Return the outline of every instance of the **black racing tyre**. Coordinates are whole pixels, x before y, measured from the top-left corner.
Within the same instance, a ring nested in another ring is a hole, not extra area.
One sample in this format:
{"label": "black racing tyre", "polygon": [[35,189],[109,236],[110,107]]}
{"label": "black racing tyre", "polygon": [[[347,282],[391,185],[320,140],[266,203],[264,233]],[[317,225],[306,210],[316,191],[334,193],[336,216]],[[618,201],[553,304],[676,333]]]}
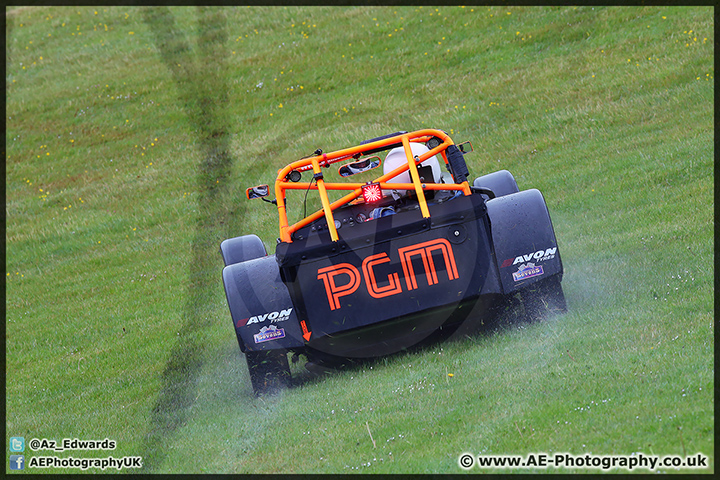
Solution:
{"label": "black racing tyre", "polygon": [[287,355],[287,351],[283,349],[281,350],[247,351],[245,354],[247,362],[251,383],[256,396],[269,394],[270,395],[278,393],[279,391],[289,387],[291,382],[291,377]]}
{"label": "black racing tyre", "polygon": [[257,235],[252,234],[224,240],[220,247],[224,262],[226,266],[266,256],[267,254],[265,247],[261,239]]}
{"label": "black racing tyre", "polygon": [[512,174],[506,170],[501,170],[476,178],[473,184],[474,187],[483,188],[492,190],[496,198],[499,197],[519,192],[518,186]]}
{"label": "black racing tyre", "polygon": [[539,320],[554,315],[567,312],[567,307],[559,276],[555,276],[534,284],[522,291],[521,297],[524,308],[526,320],[531,321]]}
{"label": "black racing tyre", "polygon": [[[286,350],[249,351],[245,352],[246,359],[253,391],[256,395],[267,394],[272,394],[290,385],[291,377]],[[232,265],[263,257],[267,255],[264,244],[258,236],[250,234],[225,240],[221,244],[220,249],[226,266]],[[238,339],[242,350],[243,344],[239,335]]]}

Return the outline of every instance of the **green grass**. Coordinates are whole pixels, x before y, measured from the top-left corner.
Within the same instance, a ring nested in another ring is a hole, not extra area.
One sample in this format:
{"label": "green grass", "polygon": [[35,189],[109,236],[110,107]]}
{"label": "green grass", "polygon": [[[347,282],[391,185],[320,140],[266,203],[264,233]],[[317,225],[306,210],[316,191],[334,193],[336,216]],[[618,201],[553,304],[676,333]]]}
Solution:
{"label": "green grass", "polygon": [[[151,473],[460,473],[459,454],[593,453],[602,454],[708,455],[714,472],[713,158],[714,28],[711,8],[685,7],[268,7],[147,9],[130,7],[13,7],[6,9],[6,437],[116,439],[115,457],[140,454]],[[246,186],[271,182],[280,167],[319,148],[329,151],[390,132],[428,127],[444,129],[457,141],[472,140],[475,150],[468,162],[474,177],[500,169],[511,170],[522,189],[540,188],[549,206],[565,268],[566,315],[536,324],[511,324],[495,332],[413,354],[408,353],[300,385],[273,398],[254,399],[225,305],[218,245],[225,238],[256,232],[272,253],[279,228],[272,206],[243,199]],[[103,452],[72,452],[78,458],[106,456]]]}

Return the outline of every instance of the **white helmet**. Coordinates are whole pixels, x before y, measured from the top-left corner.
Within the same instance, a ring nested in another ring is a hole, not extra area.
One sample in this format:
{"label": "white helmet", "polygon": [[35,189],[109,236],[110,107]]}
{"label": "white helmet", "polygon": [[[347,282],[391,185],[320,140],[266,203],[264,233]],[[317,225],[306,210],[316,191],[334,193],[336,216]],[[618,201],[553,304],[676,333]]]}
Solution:
{"label": "white helmet", "polygon": [[[392,149],[387,155],[383,165],[383,173],[386,174],[399,167],[407,164],[407,159],[403,146]],[[440,182],[442,174],[437,156],[434,155],[421,163],[420,167],[430,166],[432,170],[432,179],[425,179],[429,183],[433,182],[436,183]],[[429,151],[429,149],[423,144],[411,141],[410,145],[413,156],[417,157]],[[408,170],[389,180],[388,183],[412,183],[410,172]],[[406,190],[397,190],[396,193],[402,196],[406,194]],[[384,192],[385,196],[390,194]]]}

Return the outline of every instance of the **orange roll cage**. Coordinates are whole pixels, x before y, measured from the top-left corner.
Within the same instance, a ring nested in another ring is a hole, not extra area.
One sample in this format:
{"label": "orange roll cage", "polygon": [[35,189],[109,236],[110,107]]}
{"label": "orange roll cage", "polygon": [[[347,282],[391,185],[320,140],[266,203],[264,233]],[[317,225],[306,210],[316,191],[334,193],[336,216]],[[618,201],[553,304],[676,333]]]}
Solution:
{"label": "orange roll cage", "polygon": [[[407,158],[407,163],[375,179],[370,183],[378,183],[383,190],[410,190],[416,193],[422,215],[427,219],[430,215],[424,193],[425,190],[452,190],[461,191],[466,195],[470,195],[471,191],[467,180],[461,183],[445,184],[421,183],[417,166],[434,155],[441,154],[446,164],[449,162],[445,150],[455,142],[443,131],[434,129],[426,129],[400,134],[345,149],[304,158],[291,163],[279,170],[275,183],[275,189],[280,227],[280,241],[285,242],[292,242],[291,235],[298,230],[325,215],[332,242],[339,239],[332,212],[361,196],[363,183],[343,183],[325,182],[321,169],[339,161],[359,157],[366,152],[370,152],[400,143],[403,147]],[[322,208],[292,225],[288,224],[285,200],[285,190],[317,190],[320,197]],[[410,142],[426,142],[434,137],[438,138],[442,143],[421,155],[413,157]],[[292,182],[286,177],[294,170],[303,171],[312,170],[315,182]],[[327,194],[327,190],[347,190],[351,192],[331,204]],[[408,170],[413,183],[387,183],[387,181]]]}

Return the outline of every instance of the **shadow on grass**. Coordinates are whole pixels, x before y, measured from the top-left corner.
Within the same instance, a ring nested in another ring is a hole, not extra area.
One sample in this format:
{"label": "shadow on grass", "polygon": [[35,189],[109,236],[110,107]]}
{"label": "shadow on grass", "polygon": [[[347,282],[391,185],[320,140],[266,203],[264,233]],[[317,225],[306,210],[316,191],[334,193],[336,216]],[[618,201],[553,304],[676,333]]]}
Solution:
{"label": "shadow on grass", "polygon": [[172,74],[191,127],[197,135],[201,156],[195,179],[198,193],[198,207],[184,310],[182,323],[176,342],[162,376],[162,388],[158,395],[143,448],[144,472],[157,472],[162,467],[174,432],[184,425],[195,400],[197,382],[203,363],[204,333],[212,320],[206,312],[218,288],[221,267],[219,245],[229,231],[235,231],[244,211],[232,210],[232,191],[229,180],[233,159],[230,153],[230,128],[228,110],[228,67],[226,63],[227,23],[223,9],[197,7],[198,33],[194,52],[183,31],[179,28],[171,11],[166,7],[143,8],[144,21],[153,35],[156,49]]}
{"label": "shadow on grass", "polygon": [[[548,311],[529,316],[519,294],[505,296],[490,304],[479,304],[454,332],[448,336],[435,336],[426,341],[386,356],[348,360],[334,365],[330,364],[316,364],[312,361],[303,369],[297,367],[293,368],[291,388],[308,387],[320,383],[330,376],[343,372],[359,372],[368,368],[381,367],[394,359],[409,355],[421,355],[426,352],[433,351],[439,346],[446,344],[464,342],[468,340],[479,344],[497,335],[504,335],[514,330],[526,328],[538,322],[551,321],[564,313],[560,310]],[[301,364],[308,360],[301,357],[297,362]]]}

